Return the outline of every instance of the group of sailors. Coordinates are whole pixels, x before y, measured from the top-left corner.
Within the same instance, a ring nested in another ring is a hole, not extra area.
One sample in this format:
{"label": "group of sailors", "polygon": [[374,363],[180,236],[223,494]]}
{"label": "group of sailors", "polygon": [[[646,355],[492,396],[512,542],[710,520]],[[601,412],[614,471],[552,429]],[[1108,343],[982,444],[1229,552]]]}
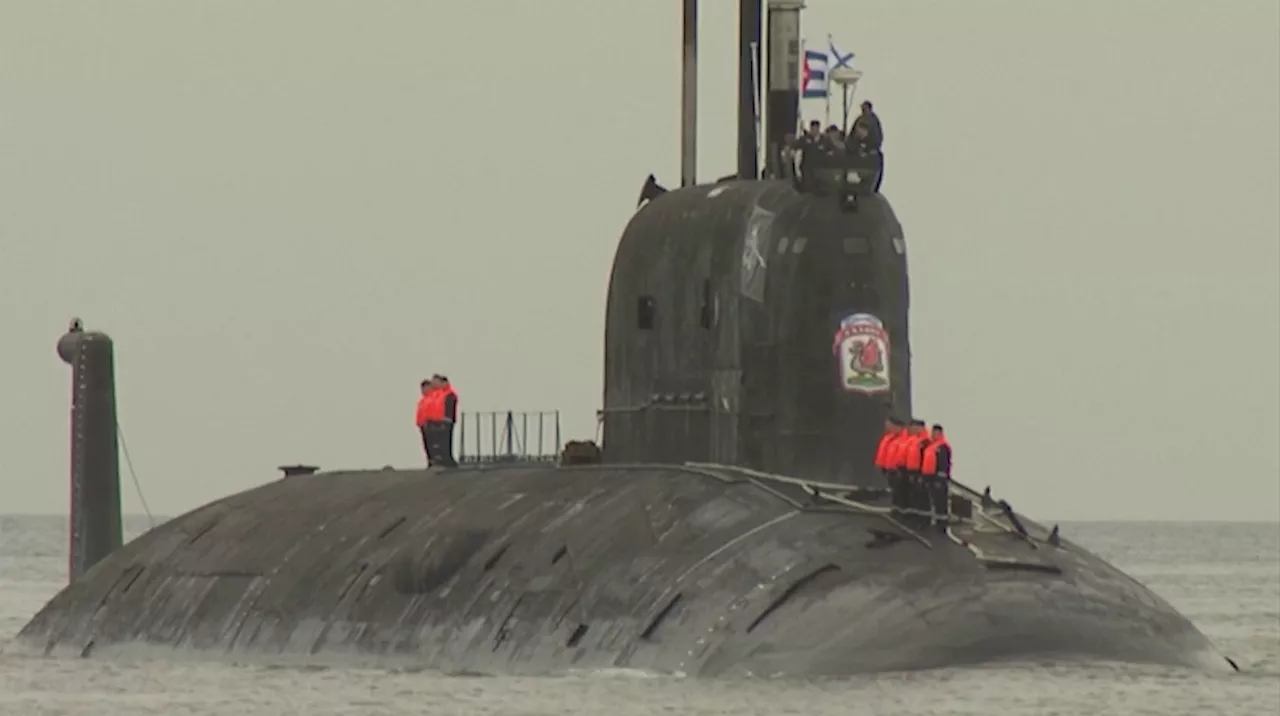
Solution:
{"label": "group of sailors", "polygon": [[[872,167],[876,170],[873,192],[878,192],[883,178],[884,170],[883,142],[884,136],[882,125],[870,101],[864,101],[861,105],[861,113],[855,120],[847,135],[836,125],[831,125],[824,131],[820,122],[816,120],[810,122],[806,131],[798,137],[789,139],[784,150],[784,166],[796,167],[800,184],[803,188],[816,175],[815,170],[845,167],[851,160],[859,166]],[[798,167],[793,163],[799,158]]]}
{"label": "group of sailors", "polygon": [[952,465],[952,449],[941,425],[935,424],[927,432],[925,422],[917,419],[905,420],[888,418],[875,457],[875,464],[881,470],[889,484],[894,511],[929,516],[934,524],[945,527],[949,516],[949,483]]}
{"label": "group of sailors", "polygon": [[447,377],[436,373],[430,378],[420,382],[420,394],[415,415],[415,422],[421,434],[423,447],[429,466],[450,467],[458,467],[453,455],[453,435],[458,413],[458,396]]}

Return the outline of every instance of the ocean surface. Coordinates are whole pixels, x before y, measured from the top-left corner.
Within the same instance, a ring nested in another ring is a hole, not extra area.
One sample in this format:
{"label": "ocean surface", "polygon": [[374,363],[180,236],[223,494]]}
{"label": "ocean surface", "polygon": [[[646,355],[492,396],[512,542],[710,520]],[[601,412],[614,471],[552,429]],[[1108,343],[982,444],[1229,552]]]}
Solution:
{"label": "ocean surface", "polygon": [[[1051,715],[1058,714],[1246,715],[1280,714],[1280,524],[1064,523],[1063,533],[1138,578],[1178,608],[1243,668],[1240,674],[1207,674],[1186,670],[1118,664],[1064,665],[1031,663],[817,681],[681,679],[620,670],[546,678],[461,677],[420,672],[288,667],[207,662],[163,650],[129,660],[39,658],[15,653],[7,642],[66,580],[66,519],[54,517],[0,517],[0,716],[69,714],[138,716],[195,714],[218,716],[361,714],[487,714],[626,716],[642,714],[705,716],[720,714],[804,715],[916,714]],[[150,526],[144,518],[128,520],[130,538]]]}

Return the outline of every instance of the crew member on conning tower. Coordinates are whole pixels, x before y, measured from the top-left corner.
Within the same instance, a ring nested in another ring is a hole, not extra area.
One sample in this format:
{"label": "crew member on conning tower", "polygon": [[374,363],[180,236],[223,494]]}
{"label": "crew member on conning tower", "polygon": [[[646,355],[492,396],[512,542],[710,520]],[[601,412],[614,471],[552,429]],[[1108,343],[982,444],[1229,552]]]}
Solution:
{"label": "crew member on conning tower", "polygon": [[822,149],[823,138],[820,121],[814,120],[809,122],[807,130],[797,139],[795,144],[800,160],[798,169],[800,178],[801,186],[811,186],[815,175],[824,165],[824,158]]}
{"label": "crew member on conning tower", "polygon": [[[869,100],[861,102],[861,115],[855,119],[850,131],[850,146],[855,146],[860,142],[867,151],[875,156],[877,171],[876,181],[873,191],[878,193],[883,179],[884,171],[884,163],[883,146],[884,136],[882,124],[874,111],[873,104]],[[859,132],[865,133],[859,138]]]}

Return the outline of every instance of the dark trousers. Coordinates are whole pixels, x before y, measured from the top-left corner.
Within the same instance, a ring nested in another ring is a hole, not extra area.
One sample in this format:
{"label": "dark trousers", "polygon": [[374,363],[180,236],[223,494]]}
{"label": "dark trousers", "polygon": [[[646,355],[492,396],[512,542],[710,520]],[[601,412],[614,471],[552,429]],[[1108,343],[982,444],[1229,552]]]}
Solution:
{"label": "dark trousers", "polygon": [[428,465],[433,464],[433,439],[430,424],[419,425],[424,452],[426,456]]}
{"label": "dark trousers", "polygon": [[904,469],[889,470],[887,474],[890,485],[892,500],[892,504],[895,509],[928,509],[926,496],[923,508],[921,502],[921,488],[918,474]]}
{"label": "dark trousers", "polygon": [[920,475],[910,470],[900,470],[901,475],[899,479],[902,480],[902,507],[907,510],[920,510]]}
{"label": "dark trousers", "polygon": [[915,510],[929,511],[929,498],[922,476],[916,471],[910,471],[906,474],[909,485],[908,507]]}
{"label": "dark trousers", "polygon": [[892,507],[896,509],[901,507],[901,490],[899,476],[896,470],[888,469],[882,469],[882,473],[886,481],[890,494],[890,503]]}
{"label": "dark trousers", "polygon": [[429,464],[434,466],[451,467],[456,467],[457,463],[453,457],[452,452],[454,424],[450,422],[441,422],[431,421],[426,428],[424,438],[430,446],[428,450]]}
{"label": "dark trousers", "polygon": [[945,522],[949,515],[949,483],[947,477],[934,475],[925,477],[926,485],[934,516],[939,522]]}

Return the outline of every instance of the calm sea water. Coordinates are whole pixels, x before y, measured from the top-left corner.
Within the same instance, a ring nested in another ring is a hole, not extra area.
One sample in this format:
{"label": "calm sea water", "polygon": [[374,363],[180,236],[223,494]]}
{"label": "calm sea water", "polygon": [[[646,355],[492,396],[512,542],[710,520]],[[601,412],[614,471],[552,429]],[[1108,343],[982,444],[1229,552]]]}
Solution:
{"label": "calm sea water", "polygon": [[[1150,714],[1159,716],[1280,713],[1280,524],[1194,524],[1104,523],[1064,525],[1064,533],[1138,578],[1174,604],[1244,669],[1244,673],[1228,675],[1125,665],[1065,665],[1039,664],[947,670],[823,681],[740,681],[680,679],[620,671],[551,678],[451,677],[426,673],[271,667],[200,662],[165,653],[132,661],[54,660],[0,652],[0,715],[86,714],[253,716],[348,714],[589,714],[593,716],[750,714],[822,716],[828,714],[993,714],[1050,716],[1054,714]],[[0,642],[7,642],[66,580],[65,519],[0,516]],[[147,526],[146,520],[129,520],[134,536]]]}

